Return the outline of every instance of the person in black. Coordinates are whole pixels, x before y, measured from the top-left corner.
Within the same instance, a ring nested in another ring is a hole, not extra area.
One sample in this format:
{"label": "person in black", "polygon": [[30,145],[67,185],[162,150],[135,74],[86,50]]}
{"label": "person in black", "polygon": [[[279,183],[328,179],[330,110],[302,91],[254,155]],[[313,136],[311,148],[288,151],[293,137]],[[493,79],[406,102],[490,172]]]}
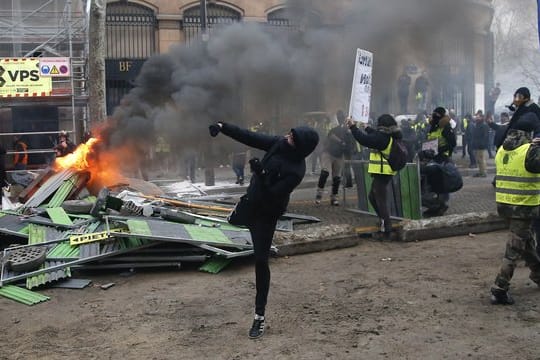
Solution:
{"label": "person in black", "polygon": [[305,175],[306,167],[305,159],[317,146],[319,139],[317,132],[310,127],[302,126],[294,128],[285,136],[273,136],[254,132],[226,123],[220,122],[209,126],[211,136],[216,136],[220,132],[250,147],[265,151],[265,155],[261,160],[254,158],[249,161],[251,167],[252,175],[247,191],[247,196],[251,202],[257,204],[253,211],[254,219],[248,227],[251,234],[254,249],[256,286],[255,313],[255,318],[249,333],[250,338],[258,338],[263,335],[265,326],[265,310],[270,283],[269,254],[277,220],[286,210],[291,193],[300,183]]}
{"label": "person in black", "polygon": [[330,200],[331,206],[339,206],[338,193],[344,168],[344,163],[345,159],[350,159],[353,151],[353,140],[345,124],[345,116],[343,111],[339,110],[336,115],[338,126],[336,126],[329,131],[325,142],[324,151],[322,157],[322,166],[318,182],[318,186],[316,191],[315,204],[320,205],[327,179],[331,172],[332,178],[332,190]]}
{"label": "person in black", "polygon": [[405,70],[404,70],[403,74],[399,77],[398,82],[398,96],[400,104],[400,110],[401,114],[407,114],[408,110],[407,109],[409,95],[409,91],[411,83],[411,77],[407,74]]}
{"label": "person in black", "polygon": [[74,152],[76,148],[76,145],[70,140],[66,131],[63,131],[59,134],[58,143],[55,148],[56,156],[58,157],[62,157]]}
{"label": "person in black", "polygon": [[[399,139],[403,138],[395,119],[390,114],[383,114],[377,120],[377,128],[375,129],[368,126],[363,130],[359,128],[353,120],[349,118],[346,123],[357,142],[371,150],[370,159],[370,163],[368,170],[373,179],[372,186],[368,197],[369,201],[380,219],[381,225],[380,232],[376,235],[383,239],[389,239],[392,229],[387,200],[388,188],[394,174],[389,167],[382,167],[384,159],[380,158],[382,152],[388,148],[392,138]],[[381,160],[377,163],[376,157]]]}
{"label": "person in black", "polygon": [[404,119],[405,120],[401,120],[401,130],[403,137],[403,141],[407,148],[408,154],[407,162],[414,162],[414,158],[417,151],[417,138],[416,133],[412,127],[409,121]]}
{"label": "person in black", "polygon": [[[514,112],[502,137],[501,135],[497,144],[496,142],[496,147],[500,147],[506,138],[508,131],[512,129],[523,130],[523,127],[535,129],[539,128],[538,122],[533,117],[529,117],[525,120],[521,118],[526,114],[532,112],[535,114],[537,119],[540,119],[540,107],[532,101],[529,89],[525,87],[522,87],[516,90],[512,104],[509,106],[510,110]],[[535,136],[537,135],[536,130],[535,131]]]}
{"label": "person in black", "polygon": [[6,162],[5,164],[6,158],[6,150],[0,143],[0,188],[8,186],[6,170]]}
{"label": "person in black", "polygon": [[456,145],[456,137],[451,125],[448,110],[442,107],[437,107],[433,112],[430,119],[427,140],[437,140],[438,144],[437,152],[429,151],[420,151],[421,169],[421,177],[422,205],[428,209],[422,214],[427,217],[432,216],[442,216],[448,208],[449,193],[435,193],[433,190],[433,184],[440,183],[442,175],[437,167],[428,166],[432,161],[441,164],[451,162],[451,154]]}

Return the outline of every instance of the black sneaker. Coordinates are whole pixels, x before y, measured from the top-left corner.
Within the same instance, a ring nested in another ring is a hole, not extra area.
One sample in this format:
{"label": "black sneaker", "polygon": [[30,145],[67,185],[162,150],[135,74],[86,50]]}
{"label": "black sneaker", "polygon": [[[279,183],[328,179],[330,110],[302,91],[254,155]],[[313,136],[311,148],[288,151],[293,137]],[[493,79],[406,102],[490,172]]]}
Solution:
{"label": "black sneaker", "polygon": [[510,296],[507,291],[505,291],[501,289],[491,289],[491,304],[495,305],[499,304],[504,305],[510,305],[514,304],[514,301]]}
{"label": "black sneaker", "polygon": [[264,317],[257,317],[253,322],[251,328],[249,332],[249,338],[252,339],[256,339],[262,337],[264,333],[265,327],[265,321]]}

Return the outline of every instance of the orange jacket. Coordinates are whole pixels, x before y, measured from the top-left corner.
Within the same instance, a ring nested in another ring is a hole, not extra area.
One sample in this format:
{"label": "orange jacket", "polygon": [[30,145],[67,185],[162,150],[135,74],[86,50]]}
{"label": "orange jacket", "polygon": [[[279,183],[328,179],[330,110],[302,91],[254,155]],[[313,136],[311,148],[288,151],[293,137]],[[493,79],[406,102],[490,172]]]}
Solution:
{"label": "orange jacket", "polygon": [[20,163],[26,165],[28,164],[28,156],[27,151],[26,153],[28,147],[27,144],[20,140],[16,142],[15,147],[15,151],[20,152],[14,154],[14,165],[16,165]]}

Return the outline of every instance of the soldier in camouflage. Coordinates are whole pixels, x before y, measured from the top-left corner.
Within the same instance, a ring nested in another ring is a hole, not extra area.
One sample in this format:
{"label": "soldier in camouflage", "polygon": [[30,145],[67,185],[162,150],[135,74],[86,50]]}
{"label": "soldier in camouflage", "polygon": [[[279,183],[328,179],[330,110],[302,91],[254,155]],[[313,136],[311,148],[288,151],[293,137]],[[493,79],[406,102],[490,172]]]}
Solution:
{"label": "soldier in camouflage", "polygon": [[536,251],[536,241],[531,229],[532,219],[540,217],[540,138],[536,138],[531,142],[528,132],[512,129],[508,134],[502,146],[497,153],[496,160],[497,173],[496,178],[496,195],[497,209],[500,216],[506,218],[509,223],[510,236],[506,245],[506,249],[500,270],[491,289],[491,304],[513,304],[514,300],[510,296],[508,292],[511,280],[518,260],[524,259],[531,272],[530,279],[540,286],[540,258]]}

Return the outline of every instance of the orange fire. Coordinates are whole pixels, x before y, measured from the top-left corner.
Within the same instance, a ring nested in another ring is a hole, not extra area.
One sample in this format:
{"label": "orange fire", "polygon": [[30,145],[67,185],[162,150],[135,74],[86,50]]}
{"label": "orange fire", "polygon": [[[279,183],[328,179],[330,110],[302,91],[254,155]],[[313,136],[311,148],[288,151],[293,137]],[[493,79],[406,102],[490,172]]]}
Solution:
{"label": "orange fire", "polygon": [[130,153],[124,149],[106,150],[102,149],[100,145],[102,141],[98,138],[92,137],[85,143],[79,145],[74,152],[63,157],[57,157],[54,164],[54,169],[57,171],[67,169],[72,169],[76,171],[88,171],[90,174],[90,179],[87,185],[91,188],[91,192],[95,192],[104,186],[112,186],[121,183],[125,183],[125,177],[121,174],[122,170],[126,168],[126,164],[128,165],[133,164],[133,159],[125,155]]}
{"label": "orange fire", "polygon": [[90,166],[89,161],[89,155],[91,154],[93,146],[99,142],[99,139],[95,138],[90,138],[87,142],[79,145],[74,152],[67,155],[63,157],[57,157],[54,165],[56,170],[72,169],[80,171],[84,170],[88,170]]}

